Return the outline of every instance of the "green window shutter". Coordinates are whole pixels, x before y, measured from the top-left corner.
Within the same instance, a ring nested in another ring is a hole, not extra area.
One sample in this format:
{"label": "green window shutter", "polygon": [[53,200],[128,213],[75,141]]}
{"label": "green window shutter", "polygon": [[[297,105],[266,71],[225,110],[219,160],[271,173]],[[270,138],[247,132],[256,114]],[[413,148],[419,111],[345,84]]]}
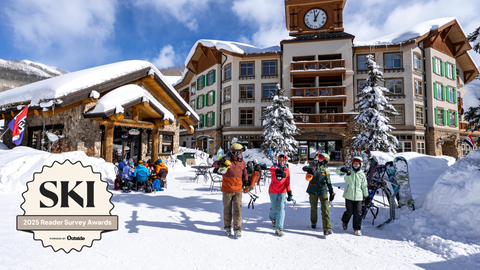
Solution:
{"label": "green window shutter", "polygon": [[207,73],[205,77],[207,77],[205,79],[206,83],[205,81],[206,85],[209,85],[208,81],[209,75],[208,74],[210,73]]}
{"label": "green window shutter", "polygon": [[445,86],[447,87],[445,87],[446,97],[446,101],[450,102],[450,94],[449,96],[450,91],[450,87]]}
{"label": "green window shutter", "polygon": [[203,125],[203,117],[205,116],[201,115],[200,118],[200,126],[202,129]]}
{"label": "green window shutter", "polygon": [[447,119],[449,119],[448,115],[448,111],[446,110],[444,110],[444,124],[447,124],[448,125],[449,120]]}
{"label": "green window shutter", "polygon": [[454,98],[453,102],[456,103],[457,103],[457,92],[455,88],[453,90],[453,98]]}
{"label": "green window shutter", "polygon": [[199,90],[199,78],[197,78],[196,90]]}
{"label": "green window shutter", "polygon": [[212,112],[212,126],[215,126],[215,112]]}
{"label": "green window shutter", "polygon": [[199,107],[199,96],[197,96],[196,101],[196,108],[198,111]]}
{"label": "green window shutter", "polygon": [[438,83],[434,82],[434,98],[438,98],[437,95],[437,84]]}
{"label": "green window shutter", "polygon": [[206,94],[204,95],[203,96],[203,107],[205,107],[206,101],[205,103],[206,98],[208,98],[207,94]]}
{"label": "green window shutter", "polygon": [[216,93],[215,95],[216,91],[213,91],[212,104],[212,105],[215,104],[215,99]]}
{"label": "green window shutter", "polygon": [[446,122],[449,127],[450,123],[450,111],[445,111],[445,113],[447,117],[446,119],[448,120]]}
{"label": "green window shutter", "polygon": [[435,108],[435,124],[438,124],[438,108]]}
{"label": "green window shutter", "polygon": [[206,127],[208,123],[208,115],[204,115],[204,126]]}
{"label": "green window shutter", "polygon": [[202,87],[205,87],[205,83],[206,79],[205,80],[206,75],[204,75],[203,78]]}
{"label": "green window shutter", "polygon": [[445,100],[445,87],[443,84],[441,87],[441,93],[442,91],[441,96],[442,94],[441,99],[444,100]]}
{"label": "green window shutter", "polygon": [[452,65],[452,70],[453,78],[451,79],[456,80],[456,72],[455,65]]}
{"label": "green window shutter", "polygon": [[213,73],[213,82],[211,83],[215,83],[216,81],[216,71],[214,68]]}
{"label": "green window shutter", "polygon": [[437,73],[436,68],[436,59],[437,58],[433,57],[433,72],[436,73]]}
{"label": "green window shutter", "polygon": [[444,62],[445,61],[441,61],[441,75],[443,76],[445,75],[444,71],[445,73]]}
{"label": "green window shutter", "polygon": [[458,112],[455,112],[455,126],[458,127]]}

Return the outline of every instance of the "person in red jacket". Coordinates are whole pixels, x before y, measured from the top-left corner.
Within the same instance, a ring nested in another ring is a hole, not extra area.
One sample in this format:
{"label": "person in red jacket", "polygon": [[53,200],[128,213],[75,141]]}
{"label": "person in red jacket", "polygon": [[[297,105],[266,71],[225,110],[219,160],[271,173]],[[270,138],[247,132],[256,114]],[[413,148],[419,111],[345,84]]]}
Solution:
{"label": "person in red jacket", "polygon": [[288,157],[281,153],[278,157],[278,166],[275,165],[270,168],[271,176],[272,174],[271,181],[269,188],[269,192],[271,204],[269,215],[270,220],[275,228],[275,233],[279,236],[284,236],[283,226],[284,228],[285,210],[285,204],[286,192],[288,195],[287,201],[292,201],[292,192],[290,186],[290,172],[287,163]]}
{"label": "person in red jacket", "polygon": [[224,157],[218,160],[213,163],[213,168],[228,167],[228,170],[223,174],[221,191],[223,192],[224,220],[225,231],[227,236],[232,235],[231,226],[232,228],[232,206],[233,208],[233,217],[234,233],[237,238],[241,237],[242,227],[241,229],[242,219],[242,212],[241,205],[243,186],[247,185],[248,181],[248,177],[246,167],[246,163],[243,159],[243,155],[244,147],[238,143],[233,143],[230,149],[230,152]]}

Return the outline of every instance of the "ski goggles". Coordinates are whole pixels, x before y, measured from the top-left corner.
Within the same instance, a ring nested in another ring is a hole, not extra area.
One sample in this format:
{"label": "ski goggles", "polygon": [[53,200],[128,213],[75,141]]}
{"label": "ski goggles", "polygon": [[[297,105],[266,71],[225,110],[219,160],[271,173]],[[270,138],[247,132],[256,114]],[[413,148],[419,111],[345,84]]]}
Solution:
{"label": "ski goggles", "polygon": [[324,160],[326,158],[321,154],[319,154],[317,155],[320,160]]}
{"label": "ski goggles", "polygon": [[361,160],[357,158],[353,158],[352,161],[352,163],[361,163]]}
{"label": "ski goggles", "polygon": [[283,154],[279,154],[281,155],[278,155],[278,159],[281,160],[281,159],[286,160],[287,160],[287,156]]}

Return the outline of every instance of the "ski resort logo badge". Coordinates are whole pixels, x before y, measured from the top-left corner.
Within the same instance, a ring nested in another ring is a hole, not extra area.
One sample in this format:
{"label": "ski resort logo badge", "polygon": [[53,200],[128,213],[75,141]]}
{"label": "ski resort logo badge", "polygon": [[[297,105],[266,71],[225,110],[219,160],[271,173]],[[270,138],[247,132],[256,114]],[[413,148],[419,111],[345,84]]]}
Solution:
{"label": "ski resort logo badge", "polygon": [[55,160],[52,166],[44,166],[41,172],[33,174],[33,180],[27,183],[27,191],[22,194],[25,200],[21,207],[24,211],[24,215],[17,216],[17,230],[33,233],[34,240],[40,240],[45,248],[51,246],[54,251],[63,250],[68,253],[73,249],[80,252],[84,246],[91,247],[94,240],[100,240],[103,232],[118,230],[118,217],[109,214],[114,207],[110,200],[113,194],[107,190],[108,185],[107,181],[102,181],[100,173],[95,173],[91,166],[85,166],[79,161],[73,164],[71,161],[67,160],[61,164]]}

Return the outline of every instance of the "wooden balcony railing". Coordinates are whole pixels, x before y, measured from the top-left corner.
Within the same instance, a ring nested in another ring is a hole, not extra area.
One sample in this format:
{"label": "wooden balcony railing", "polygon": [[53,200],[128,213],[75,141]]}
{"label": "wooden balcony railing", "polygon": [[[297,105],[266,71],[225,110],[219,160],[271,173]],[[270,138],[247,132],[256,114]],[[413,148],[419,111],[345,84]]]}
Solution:
{"label": "wooden balcony railing", "polygon": [[291,71],[304,71],[319,70],[317,71],[324,70],[345,69],[345,60],[323,60],[321,61],[312,61],[292,62],[291,65]]}
{"label": "wooden balcony railing", "polygon": [[291,96],[294,97],[328,97],[335,96],[346,95],[346,88],[342,86],[338,86],[340,87],[322,87],[314,88],[316,87],[310,88],[292,88],[291,91]]}
{"label": "wooden balcony railing", "polygon": [[341,126],[346,126],[346,124],[347,114],[341,113],[331,113],[329,114],[293,114],[294,119],[297,125],[306,124],[315,124]]}

